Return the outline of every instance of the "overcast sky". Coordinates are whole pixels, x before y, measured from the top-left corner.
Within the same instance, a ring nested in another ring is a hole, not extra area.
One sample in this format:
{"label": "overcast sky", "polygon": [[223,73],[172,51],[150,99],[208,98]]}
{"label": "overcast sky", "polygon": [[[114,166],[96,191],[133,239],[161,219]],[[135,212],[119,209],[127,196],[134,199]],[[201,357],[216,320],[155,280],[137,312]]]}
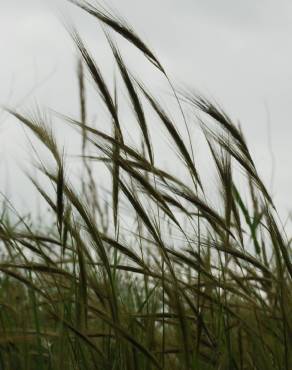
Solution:
{"label": "overcast sky", "polygon": [[[113,0],[108,3],[131,24],[159,57],[171,77],[175,82],[192,86],[197,90],[216,99],[233,118],[240,121],[260,170],[269,188],[271,180],[272,160],[271,147],[275,160],[273,194],[281,210],[288,211],[292,205],[291,144],[292,128],[291,124],[292,76],[292,2],[287,0],[276,1],[264,0],[180,0],[149,0],[145,1],[129,0]],[[111,72],[112,63],[107,63],[109,57],[105,50],[102,34],[91,17],[62,0],[0,0],[0,46],[1,54],[0,65],[0,103],[16,106],[30,107],[35,100],[58,110],[69,112],[76,109],[74,71],[75,65],[74,56],[75,50],[62,22],[64,15],[74,23],[89,44],[97,48],[99,60],[105,67],[107,73]],[[2,114],[0,118],[0,171],[2,191],[7,188],[7,172],[12,187],[26,196],[27,186],[13,165],[6,166],[12,161],[19,162],[25,151],[26,143],[19,127]],[[148,74],[147,66],[137,63],[135,58],[131,64],[141,74]],[[120,48],[127,51],[128,46],[122,43]],[[132,55],[129,49],[128,56]]]}

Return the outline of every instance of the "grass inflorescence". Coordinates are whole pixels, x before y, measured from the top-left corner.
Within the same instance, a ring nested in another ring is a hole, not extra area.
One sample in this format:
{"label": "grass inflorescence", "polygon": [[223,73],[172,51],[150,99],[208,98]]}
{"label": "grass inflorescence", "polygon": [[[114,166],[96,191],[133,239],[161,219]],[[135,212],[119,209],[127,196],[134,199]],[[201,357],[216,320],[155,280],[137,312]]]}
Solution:
{"label": "grass inflorescence", "polygon": [[[160,369],[227,369],[290,370],[292,361],[292,269],[290,241],[283,230],[272,198],[259,175],[242,131],[221,108],[209,100],[190,91],[176,91],[160,61],[129,25],[120,18],[86,2],[70,1],[102,23],[121,80],[112,87],[106,81],[96,61],[75,29],[71,34],[80,55],[77,74],[80,118],[59,113],[57,118],[79,130],[82,144],[80,158],[82,166],[81,191],[66,171],[67,157],[58,145],[53,132],[40,113],[29,116],[9,108],[9,113],[30,130],[52,155],[54,166],[45,166],[42,161],[37,168],[53,187],[53,193],[31,176],[32,183],[49,208],[51,217],[44,215],[41,223],[8,212],[8,202],[3,203],[0,222],[1,258],[0,269],[0,369],[85,369],[137,369],[141,370]],[[210,160],[218,175],[216,207],[211,200],[193,151],[191,130],[187,130],[189,141],[179,132],[177,123],[154,95],[129,70],[112,36],[116,32],[138,49],[166,80],[185,123],[188,127],[199,126],[207,144]],[[159,154],[151,138],[155,133],[148,122],[155,117],[155,123],[163,127],[177,157],[174,167],[179,167],[185,175],[184,179],[175,172],[166,170],[157,159]],[[89,79],[94,86],[112,125],[110,134],[91,124],[87,110],[87,84]],[[120,89],[126,94],[141,138],[141,147],[131,145],[120,114]],[[96,162],[108,168],[111,183],[104,192],[99,187],[99,174],[94,166]],[[240,167],[246,185],[239,184],[236,171]]]}

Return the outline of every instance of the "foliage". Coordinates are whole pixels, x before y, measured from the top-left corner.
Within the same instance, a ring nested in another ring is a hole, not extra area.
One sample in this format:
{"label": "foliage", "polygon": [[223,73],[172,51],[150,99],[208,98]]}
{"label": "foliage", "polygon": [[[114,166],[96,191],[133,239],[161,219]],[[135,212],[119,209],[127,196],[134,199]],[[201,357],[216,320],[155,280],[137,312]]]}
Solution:
{"label": "foliage", "polygon": [[[86,2],[71,1],[102,23],[132,109],[142,138],[142,149],[131,145],[121,122],[118,103],[119,89],[111,90],[96,62],[76,31],[70,32],[81,56],[78,72],[80,107],[80,119],[59,114],[58,118],[78,129],[82,139],[81,161],[84,170],[81,176],[82,192],[66,178],[66,158],[59,149],[52,130],[48,128],[40,114],[30,117],[10,109],[10,113],[33,132],[53,155],[55,165],[53,169],[40,164],[39,170],[54,187],[54,195],[32,178],[33,183],[53,213],[53,221],[45,215],[42,223],[27,222],[26,218],[14,219],[4,204],[0,226],[1,253],[0,308],[0,369],[102,369],[260,369],[288,369],[292,361],[292,306],[291,285],[292,271],[290,243],[281,225],[273,202],[258,173],[241,130],[216,104],[190,91],[176,91],[157,57],[123,20]],[[189,142],[180,134],[177,124],[143,83],[134,79],[109,31],[120,35],[141,51],[166,79],[187,127],[199,124],[218,175],[218,199],[216,208],[208,198],[206,185],[194,159],[191,130],[187,129]],[[150,108],[166,132],[177,155],[177,165],[186,173],[185,180],[158,165],[157,153],[151,139],[155,132],[150,129],[148,113]],[[85,68],[112,122],[112,136],[95,128],[87,117]],[[104,164],[111,174],[110,208],[98,187],[99,176],[92,165],[93,161]],[[247,183],[242,190],[234,173],[239,166]]]}

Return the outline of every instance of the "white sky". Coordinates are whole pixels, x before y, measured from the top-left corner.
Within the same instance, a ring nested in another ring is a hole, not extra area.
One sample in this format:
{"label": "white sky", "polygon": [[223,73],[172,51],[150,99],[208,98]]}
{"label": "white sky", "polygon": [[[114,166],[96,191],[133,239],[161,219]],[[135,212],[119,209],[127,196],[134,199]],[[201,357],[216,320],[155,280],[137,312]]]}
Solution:
{"label": "white sky", "polygon": [[[274,181],[272,189],[276,202],[283,212],[290,210],[292,203],[291,199],[292,179],[291,171],[292,137],[291,115],[292,85],[292,2],[287,0],[275,1],[265,0],[149,0],[145,1],[129,0],[112,0],[110,4],[126,19],[154,51],[174,81],[181,84],[185,83],[208,96],[214,97],[234,119],[239,120],[255,158],[259,171],[263,174],[266,184],[270,186],[272,165],[270,144],[275,158]],[[74,48],[61,21],[63,13],[70,17],[89,45],[96,48],[99,61],[104,65],[107,75],[112,72],[112,63],[108,59],[102,33],[90,17],[63,0],[0,0],[0,103],[15,106],[22,102],[22,107],[31,107],[34,100],[63,112],[76,111],[76,96]],[[26,154],[27,143],[19,126],[2,114],[0,118],[0,191],[12,190],[20,193],[26,199],[29,193],[29,187],[13,163],[19,163]],[[148,78],[148,68],[134,59],[130,63],[141,75],[155,85],[155,77]],[[122,52],[125,51],[130,60],[132,52],[125,43],[120,43]],[[34,86],[38,86],[24,102],[23,98]],[[268,131],[270,125],[270,142]]]}

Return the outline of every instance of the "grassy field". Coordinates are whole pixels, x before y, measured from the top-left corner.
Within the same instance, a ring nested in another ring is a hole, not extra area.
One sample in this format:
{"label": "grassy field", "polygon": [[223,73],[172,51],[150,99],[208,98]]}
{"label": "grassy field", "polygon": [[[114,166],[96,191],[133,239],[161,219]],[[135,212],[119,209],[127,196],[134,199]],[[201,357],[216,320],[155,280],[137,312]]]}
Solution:
{"label": "grassy field", "polygon": [[[81,140],[80,157],[81,173],[78,185],[68,178],[66,157],[58,146],[53,132],[40,112],[30,116],[8,108],[9,113],[30,130],[51,154],[55,165],[46,166],[41,160],[38,169],[53,188],[53,192],[31,177],[32,184],[49,208],[48,214],[43,212],[40,219],[21,217],[6,200],[2,205],[0,224],[1,255],[0,272],[0,369],[23,370],[72,369],[179,370],[183,369],[290,370],[292,362],[292,275],[291,246],[268,190],[259,176],[241,129],[235,125],[223,110],[211,101],[190,91],[176,91],[158,58],[129,26],[118,18],[85,2],[72,1],[103,25],[119,74],[120,84],[113,88],[107,84],[96,62],[76,31],[70,31],[80,55],[78,82],[80,118],[58,114],[58,119],[78,130]],[[153,93],[129,71],[113,38],[117,33],[141,52],[167,82],[184,127],[180,127]],[[205,166],[197,163],[194,152],[192,126],[199,127],[204,136],[210,162],[216,172],[217,182],[212,190],[198,169]],[[177,158],[170,171],[157,164],[157,149],[150,139],[156,134],[149,122],[149,112],[164,132]],[[97,101],[108,113],[111,135],[96,128],[88,118],[86,87],[89,83],[95,87]],[[137,145],[132,145],[119,113],[119,94],[126,94],[141,139]],[[105,191],[99,188],[100,173],[95,168],[96,163],[105,167],[110,175],[110,184]],[[210,192],[218,195],[215,202],[210,200]],[[180,134],[183,128],[189,135]]]}

